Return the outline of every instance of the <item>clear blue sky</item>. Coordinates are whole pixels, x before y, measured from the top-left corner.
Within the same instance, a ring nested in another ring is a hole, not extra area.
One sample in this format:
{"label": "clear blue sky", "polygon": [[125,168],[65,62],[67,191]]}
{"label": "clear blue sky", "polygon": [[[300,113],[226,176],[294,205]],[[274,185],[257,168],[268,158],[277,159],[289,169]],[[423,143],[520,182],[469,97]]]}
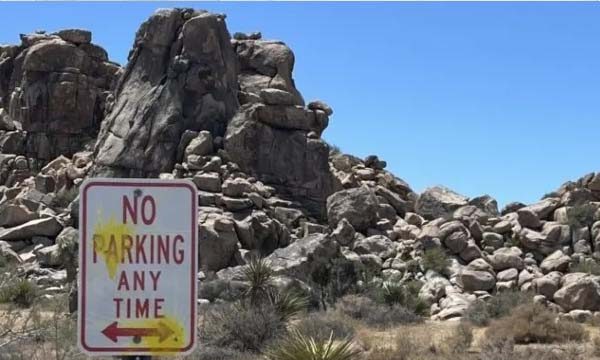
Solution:
{"label": "clear blue sky", "polygon": [[420,191],[428,186],[443,184],[471,197],[488,192],[502,204],[515,200],[531,202],[565,182],[600,168],[600,3],[188,3],[158,3],[0,3],[0,43],[16,43],[19,33],[42,29],[51,31],[67,27],[83,27],[93,31],[95,42],[105,47],[113,60],[124,63],[138,25],[158,7],[194,7],[227,13],[230,32],[260,30],[265,38],[285,40],[296,53],[296,84],[307,100],[319,98],[329,103],[335,111],[324,137],[346,152],[361,156],[377,154],[388,162],[388,168]]}

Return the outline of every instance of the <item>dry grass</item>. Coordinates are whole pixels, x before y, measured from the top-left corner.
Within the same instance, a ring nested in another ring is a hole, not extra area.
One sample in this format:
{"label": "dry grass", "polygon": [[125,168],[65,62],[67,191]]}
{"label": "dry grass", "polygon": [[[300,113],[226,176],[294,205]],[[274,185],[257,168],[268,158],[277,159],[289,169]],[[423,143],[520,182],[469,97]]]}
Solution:
{"label": "dry grass", "polygon": [[[350,319],[336,312],[320,312],[309,314],[288,323],[288,329],[296,328],[309,337],[319,339],[333,334],[340,340],[353,335],[354,347],[362,350],[362,354],[351,359],[362,360],[600,360],[600,328],[589,325],[581,326],[568,322],[556,323],[554,314],[538,308],[518,308],[509,316],[493,321],[488,328],[474,328],[457,321],[441,322],[426,321],[421,323],[400,325],[386,329],[370,326],[363,321]],[[74,327],[75,319],[66,315],[64,305],[54,308],[48,305],[41,307],[37,305],[30,309],[9,308],[4,304],[4,311],[0,312],[0,329],[11,329],[10,333],[0,333],[0,359],[54,360],[87,359],[75,346]],[[264,360],[261,354],[221,346],[206,348],[206,344],[200,344],[199,349],[188,357],[178,357],[174,359],[211,360]],[[536,335],[528,338],[522,337],[522,328],[529,329],[524,333]],[[540,334],[540,328],[551,329]],[[506,335],[509,327],[515,330]],[[589,332],[589,336],[577,335]],[[530,343],[535,338],[539,343]],[[174,358],[157,357],[165,360]],[[514,341],[521,338],[527,341]],[[514,344],[520,342],[528,344]]]}
{"label": "dry grass", "polygon": [[0,313],[0,359],[13,360],[61,360],[82,359],[86,357],[76,348],[76,318],[67,313],[66,298],[57,298],[43,303],[35,303],[31,308],[26,310],[5,306]]}
{"label": "dry grass", "polygon": [[[422,324],[398,327],[387,331],[381,331],[363,327],[357,331],[357,337],[361,342],[367,354],[365,360],[594,360],[600,359],[600,335],[593,335],[592,339],[599,339],[594,341],[584,342],[567,342],[552,344],[543,344],[515,345],[513,341],[507,340],[490,339],[486,334],[486,328],[471,328],[472,339],[470,346],[466,346],[470,337],[465,334],[465,328],[461,329],[462,324],[457,322],[427,322]],[[593,334],[597,334],[600,329],[585,327]]]}
{"label": "dry grass", "polygon": [[462,323],[427,323],[422,325],[402,327],[394,329],[391,338],[386,338],[382,341],[377,341],[378,336],[370,336],[367,342],[368,351],[367,360],[422,360],[429,359],[436,360],[461,358],[461,356],[469,356],[473,335],[471,327]]}
{"label": "dry grass", "polygon": [[516,308],[510,315],[495,321],[491,323],[486,332],[488,339],[508,339],[513,341],[517,344],[541,343],[545,344],[564,343],[573,341],[580,342],[588,340],[589,334],[582,325],[568,321],[557,321],[557,316],[546,308],[540,305],[534,304],[527,304]]}

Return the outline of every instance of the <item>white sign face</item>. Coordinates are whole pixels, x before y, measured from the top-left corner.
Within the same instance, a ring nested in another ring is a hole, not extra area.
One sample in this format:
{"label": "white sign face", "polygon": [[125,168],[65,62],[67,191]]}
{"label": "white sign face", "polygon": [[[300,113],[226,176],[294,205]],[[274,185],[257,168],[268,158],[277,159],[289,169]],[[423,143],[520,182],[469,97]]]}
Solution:
{"label": "white sign face", "polygon": [[156,355],[189,353],[193,350],[196,340],[197,205],[196,185],[186,180],[115,179],[91,179],[82,184],[80,190],[80,270],[78,338],[81,350],[91,355]]}

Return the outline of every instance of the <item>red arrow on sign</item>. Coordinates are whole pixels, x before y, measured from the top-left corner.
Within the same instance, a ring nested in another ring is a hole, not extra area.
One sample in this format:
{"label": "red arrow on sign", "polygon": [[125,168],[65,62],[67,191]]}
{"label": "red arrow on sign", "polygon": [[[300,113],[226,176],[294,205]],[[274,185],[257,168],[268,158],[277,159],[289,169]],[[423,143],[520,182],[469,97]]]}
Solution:
{"label": "red arrow on sign", "polygon": [[142,337],[155,336],[159,338],[159,342],[162,342],[175,333],[172,329],[162,322],[159,322],[157,328],[124,328],[126,327],[118,328],[118,322],[115,321],[106,327],[102,332],[105,336],[115,343],[118,341],[118,337],[137,336]]}

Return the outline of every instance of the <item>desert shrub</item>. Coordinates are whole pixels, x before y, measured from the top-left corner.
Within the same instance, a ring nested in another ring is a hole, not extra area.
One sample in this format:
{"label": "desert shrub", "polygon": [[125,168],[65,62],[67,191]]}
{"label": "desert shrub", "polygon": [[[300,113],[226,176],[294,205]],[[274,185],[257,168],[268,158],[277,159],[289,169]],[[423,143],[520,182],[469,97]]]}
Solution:
{"label": "desert shrub", "polygon": [[339,312],[328,311],[326,312],[322,311],[307,314],[306,316],[298,320],[298,322],[294,325],[295,329],[304,335],[309,336],[318,341],[326,341],[331,335],[336,340],[352,338],[355,333],[355,328],[352,319],[345,315]]}
{"label": "desert shrub", "polygon": [[34,283],[26,279],[17,279],[11,277],[0,283],[0,303],[12,303],[22,307],[31,307],[39,295],[39,289]]}
{"label": "desert shrub", "polygon": [[235,350],[225,348],[213,347],[199,347],[196,351],[186,358],[192,360],[256,360],[259,358],[257,356],[249,353],[246,353]]}
{"label": "desert shrub", "polygon": [[441,341],[436,342],[436,336],[432,336],[432,330],[427,328],[411,327],[401,327],[395,334],[392,347],[376,347],[366,356],[366,360],[449,360],[462,359],[460,360],[475,359],[467,353],[473,338],[471,328],[465,324],[458,324],[451,332],[443,336]]}
{"label": "desert shrub", "polygon": [[481,347],[480,360],[515,360],[514,341],[511,339],[503,338],[499,338],[483,343]]}
{"label": "desert shrub", "polygon": [[373,312],[368,314],[364,319],[365,323],[371,326],[384,328],[402,324],[417,323],[423,320],[420,316],[416,314],[411,310],[401,305],[393,305],[389,306],[381,305],[377,305]]}
{"label": "desert shrub", "polygon": [[419,297],[419,293],[423,285],[421,282],[415,281],[411,281],[404,284],[403,289],[404,290],[402,295],[397,303],[409,309],[418,315],[424,316],[428,315],[429,309],[429,305]]}
{"label": "desert shrub", "polygon": [[539,343],[561,343],[569,341],[581,341],[586,340],[588,336],[587,332],[581,324],[576,323],[569,321],[557,321],[557,316],[542,305],[531,303],[530,304],[522,305],[515,309],[510,315],[494,321],[490,325],[486,332],[486,336],[491,339],[509,339],[518,344]]}
{"label": "desert shrub", "polygon": [[423,283],[416,281],[411,281],[403,283],[393,282],[386,282],[381,283],[371,282],[364,290],[362,294],[367,297],[380,304],[390,305],[388,306],[400,305],[418,315],[427,315],[430,306],[418,296],[418,295]]}
{"label": "desert shrub", "polygon": [[559,348],[549,347],[523,347],[516,350],[514,342],[510,339],[493,339],[482,344],[480,354],[477,360],[583,360],[589,358],[584,356],[583,350],[571,345],[564,345]]}
{"label": "desert shrub", "polygon": [[572,264],[571,265],[569,269],[570,272],[574,273],[578,272],[585,273],[593,275],[600,275],[600,264],[597,262],[593,260],[586,260],[588,261],[584,261]]}
{"label": "desert shrub", "polygon": [[56,243],[58,247],[58,253],[67,273],[67,282],[70,283],[76,280],[78,264],[78,256],[79,246],[78,239],[75,235],[75,233],[68,233],[72,236],[60,236],[56,239]]}
{"label": "desert shrub", "polygon": [[3,310],[0,314],[0,344],[2,351],[0,358],[10,360],[34,360],[43,359],[66,360],[85,359],[84,355],[80,352],[76,345],[77,322],[75,317],[66,313],[67,308],[66,297],[56,297],[45,301],[43,310],[38,304],[25,311],[13,309]]}
{"label": "desert shrub", "polygon": [[594,356],[599,357],[600,357],[600,337],[597,336],[593,338],[592,345],[592,352]]}
{"label": "desert shrub", "polygon": [[356,291],[356,284],[362,272],[367,270],[361,269],[357,270],[355,264],[343,259],[333,259],[327,264],[322,264],[314,268],[309,275],[311,286],[318,291],[319,301],[319,305],[323,310],[327,310],[328,306],[335,304],[338,298],[348,293]]}
{"label": "desert shrub", "polygon": [[[326,300],[331,304],[335,304],[337,299],[349,293],[356,291],[356,284],[359,279],[360,275],[356,264],[344,259],[335,259],[331,261],[329,273],[329,280],[326,286],[327,295]],[[367,271],[363,269],[362,271]]]}
{"label": "desert shrub", "polygon": [[590,226],[594,223],[595,219],[595,215],[597,208],[591,204],[587,203],[574,206],[568,209],[567,214],[568,219],[568,223],[571,227],[578,228]]}
{"label": "desert shrub", "polygon": [[473,302],[465,312],[463,316],[464,319],[477,326],[487,326],[491,320],[503,317],[509,315],[513,309],[524,304],[531,303],[533,295],[531,293],[518,291],[505,291],[497,294],[486,301],[480,300]]}
{"label": "desert shrub", "polygon": [[425,270],[431,270],[441,274],[445,272],[450,265],[450,260],[444,250],[440,247],[433,247],[425,251],[422,257],[421,264]]}
{"label": "desert shrub", "polygon": [[211,302],[221,299],[227,301],[234,301],[243,297],[243,294],[247,291],[247,287],[239,282],[232,282],[221,279],[216,279],[208,281],[202,281],[199,286],[198,291],[198,296],[203,299],[207,299]]}
{"label": "desert shrub", "polygon": [[79,194],[79,190],[77,186],[73,186],[68,188],[64,187],[57,192],[55,196],[52,200],[51,206],[54,208],[56,207],[61,208],[67,208],[71,202],[75,200]]}
{"label": "desert shrub", "polygon": [[266,351],[265,355],[268,360],[349,360],[358,359],[359,350],[353,348],[351,340],[334,341],[333,336],[326,340],[317,340],[298,331],[294,330],[284,339]]}
{"label": "desert shrub", "polygon": [[50,318],[43,320],[43,329],[38,336],[36,340],[50,343],[54,354],[53,358],[57,360],[62,360],[75,359],[82,355],[76,345],[77,333],[77,318],[66,312],[67,305],[66,298],[56,298],[45,304],[45,310],[51,314]]}
{"label": "desert shrub", "polygon": [[580,348],[573,344],[568,344],[558,349],[556,348],[526,348],[516,353],[516,357],[512,359],[521,360],[586,360],[590,359],[584,353],[585,350]]}
{"label": "desert shrub", "polygon": [[477,300],[472,303],[469,306],[466,310],[463,315],[463,319],[469,322],[474,325],[479,326],[487,326],[491,320],[491,316],[489,311],[487,302],[483,300]]}
{"label": "desert shrub", "polygon": [[329,146],[329,156],[332,157],[339,154],[342,154],[340,147],[334,144],[328,144]]}
{"label": "desert shrub", "polygon": [[347,295],[339,300],[336,307],[340,312],[355,319],[360,320],[368,325],[376,327],[384,328],[395,325],[403,324],[416,323],[422,321],[422,318],[413,311],[399,304],[388,305],[378,303],[367,297],[358,295]]}
{"label": "desert shrub", "polygon": [[336,304],[336,309],[342,313],[352,318],[356,319],[360,319],[364,318],[369,310],[375,306],[375,304],[373,300],[367,297],[359,295],[347,295],[339,300]]}
{"label": "desert shrub", "polygon": [[208,310],[203,321],[201,335],[203,342],[209,346],[220,347],[243,351],[259,351],[286,331],[285,324],[280,316],[273,307],[267,304],[251,305],[242,302],[216,305]]}
{"label": "desert shrub", "polygon": [[459,354],[465,352],[471,345],[473,341],[473,332],[472,328],[468,323],[464,322],[460,322],[449,335],[445,337],[444,342],[447,348],[447,352],[453,354]]}

